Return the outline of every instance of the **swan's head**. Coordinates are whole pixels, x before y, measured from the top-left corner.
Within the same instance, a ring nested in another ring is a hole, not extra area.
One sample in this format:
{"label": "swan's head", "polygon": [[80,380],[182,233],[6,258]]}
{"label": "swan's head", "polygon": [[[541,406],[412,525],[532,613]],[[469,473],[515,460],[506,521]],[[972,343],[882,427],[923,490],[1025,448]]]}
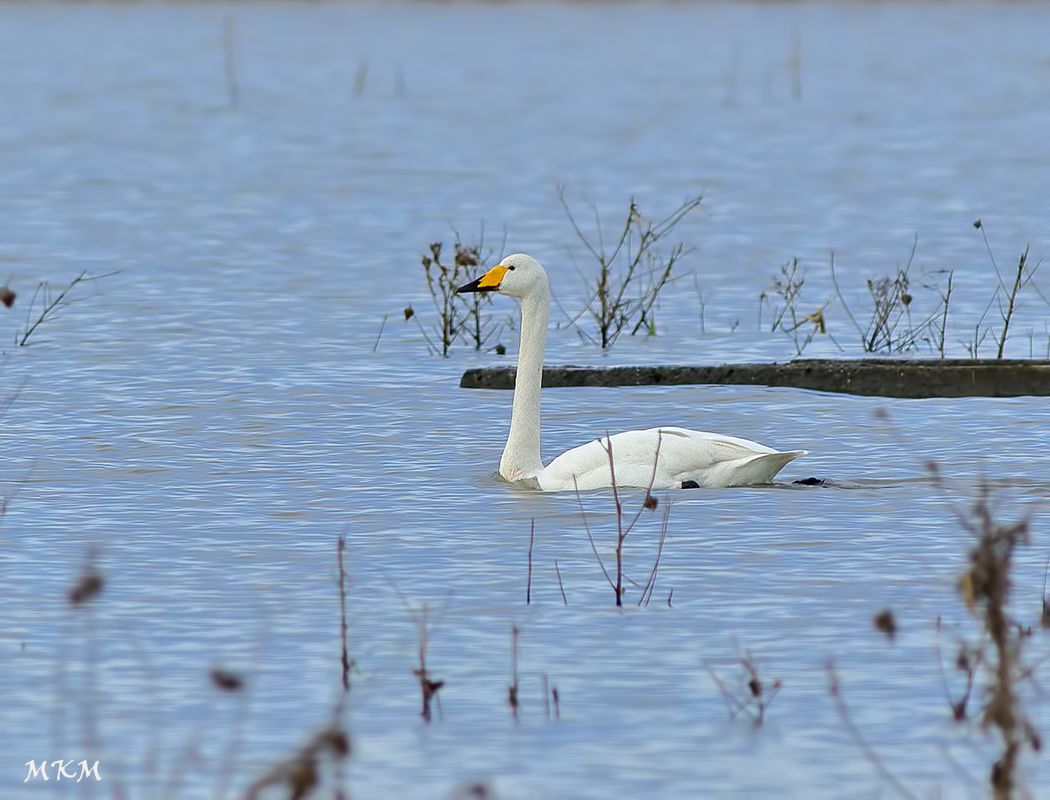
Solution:
{"label": "swan's head", "polygon": [[476,280],[458,288],[457,293],[495,291],[505,295],[521,298],[541,287],[547,287],[547,275],[540,263],[531,256],[519,253],[507,256],[502,261]]}

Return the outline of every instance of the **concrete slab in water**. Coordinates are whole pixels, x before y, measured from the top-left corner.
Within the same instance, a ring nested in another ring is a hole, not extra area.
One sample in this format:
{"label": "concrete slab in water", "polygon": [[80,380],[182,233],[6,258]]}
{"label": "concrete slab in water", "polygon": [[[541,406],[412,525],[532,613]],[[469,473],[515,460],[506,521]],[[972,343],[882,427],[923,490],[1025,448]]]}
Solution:
{"label": "concrete slab in water", "polygon": [[[848,361],[832,360],[799,360],[781,364],[739,364],[715,366],[656,366],[599,368],[578,366],[544,367],[543,387],[674,385],[701,384],[781,386],[858,395],[904,398],[1050,396],[1050,360],[911,360],[865,359]],[[511,367],[469,369],[463,375],[459,385],[464,388],[512,389],[516,369]]]}

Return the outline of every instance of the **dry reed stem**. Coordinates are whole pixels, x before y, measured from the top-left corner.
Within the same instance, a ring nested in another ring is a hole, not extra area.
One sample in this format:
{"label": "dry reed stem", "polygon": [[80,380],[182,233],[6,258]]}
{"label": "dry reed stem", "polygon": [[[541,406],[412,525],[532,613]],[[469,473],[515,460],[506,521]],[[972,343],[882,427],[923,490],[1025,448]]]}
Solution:
{"label": "dry reed stem", "polygon": [[342,684],[345,692],[350,692],[350,673],[354,663],[349,659],[348,650],[348,627],[346,613],[346,578],[344,566],[345,534],[341,534],[338,540],[337,553],[339,588],[340,614],[341,661],[342,667]]}

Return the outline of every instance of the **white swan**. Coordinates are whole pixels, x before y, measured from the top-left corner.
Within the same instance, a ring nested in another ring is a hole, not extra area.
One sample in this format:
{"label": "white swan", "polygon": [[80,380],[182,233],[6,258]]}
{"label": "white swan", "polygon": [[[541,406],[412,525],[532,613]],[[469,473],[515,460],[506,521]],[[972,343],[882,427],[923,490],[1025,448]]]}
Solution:
{"label": "white swan", "polygon": [[674,427],[665,427],[628,431],[601,438],[563,453],[544,468],[540,455],[540,397],[544,353],[550,309],[549,278],[539,262],[526,254],[509,255],[478,279],[457,289],[458,293],[495,291],[521,300],[520,344],[509,435],[500,463],[499,474],[508,481],[529,481],[545,491],[587,490],[612,486],[614,475],[616,485],[656,489],[736,486],[767,483],[789,462],[807,452],[802,450],[779,452],[750,440]]}

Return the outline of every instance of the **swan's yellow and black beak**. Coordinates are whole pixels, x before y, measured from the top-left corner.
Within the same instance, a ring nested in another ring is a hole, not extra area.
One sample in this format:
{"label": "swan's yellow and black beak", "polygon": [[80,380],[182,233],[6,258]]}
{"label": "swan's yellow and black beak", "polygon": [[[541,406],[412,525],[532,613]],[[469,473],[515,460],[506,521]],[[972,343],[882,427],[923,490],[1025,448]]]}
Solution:
{"label": "swan's yellow and black beak", "polygon": [[475,280],[458,288],[457,293],[485,292],[498,290],[501,283],[509,268],[500,264],[493,267],[483,275]]}

